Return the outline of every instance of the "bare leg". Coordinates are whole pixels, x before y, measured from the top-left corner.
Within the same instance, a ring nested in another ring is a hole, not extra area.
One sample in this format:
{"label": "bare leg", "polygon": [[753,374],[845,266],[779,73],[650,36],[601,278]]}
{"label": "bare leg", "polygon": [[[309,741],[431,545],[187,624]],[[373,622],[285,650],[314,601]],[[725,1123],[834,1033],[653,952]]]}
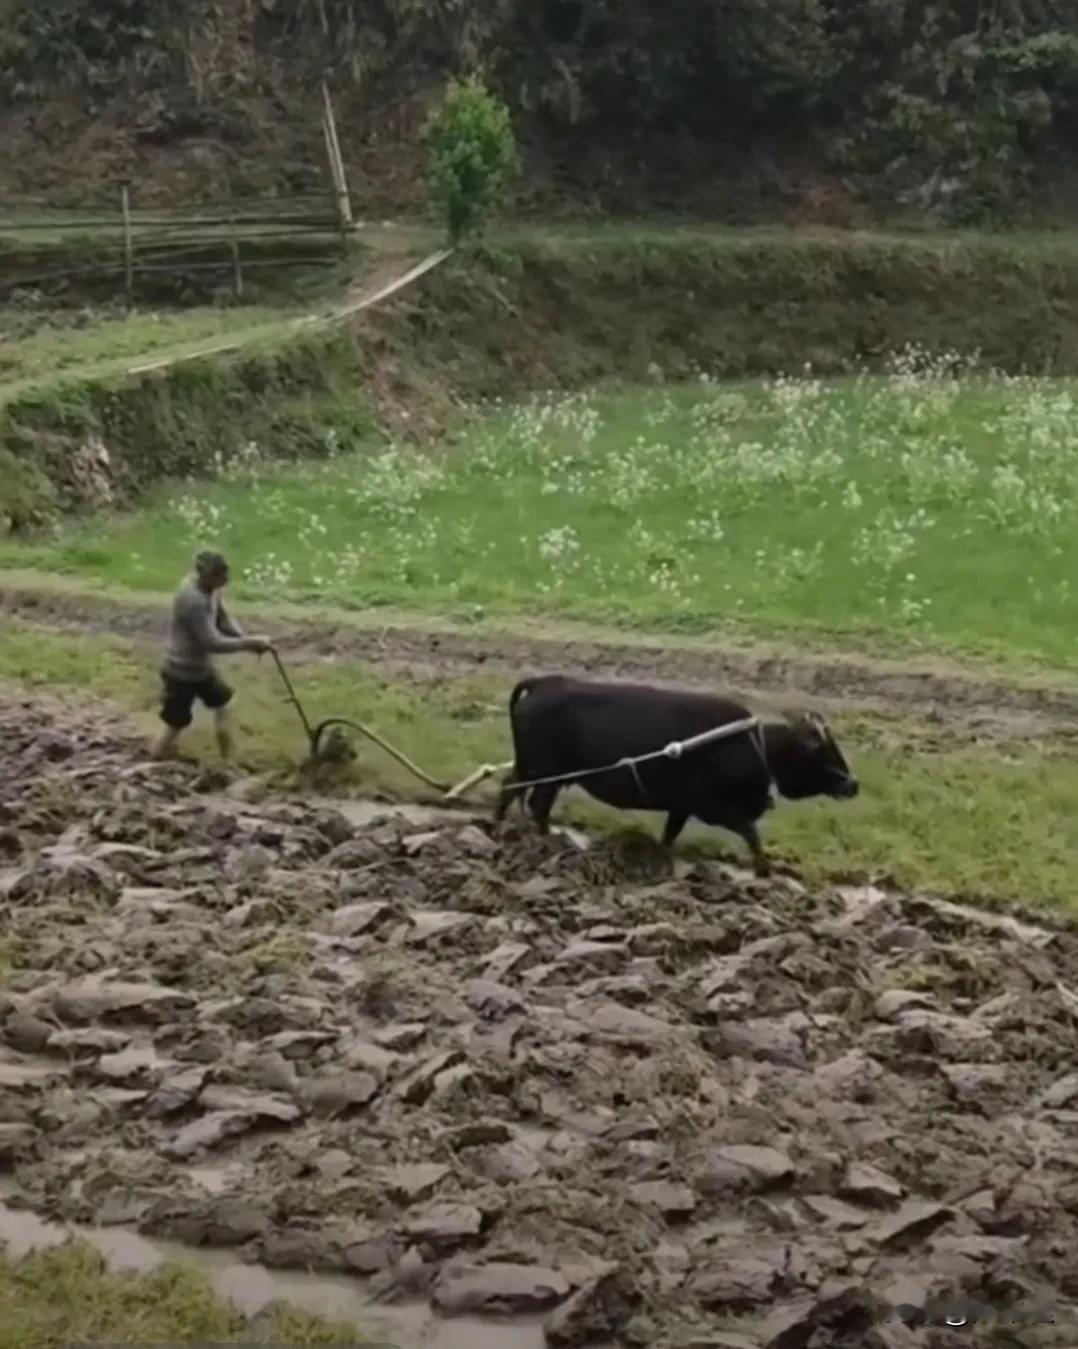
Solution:
{"label": "bare leg", "polygon": [[154,743],[151,749],[151,755],[154,760],[161,761],[170,759],[174,756],[178,739],[181,733],[180,731],[166,727]]}
{"label": "bare leg", "polygon": [[229,715],[227,708],[221,708],[214,711],[215,733],[218,747],[222,760],[227,761],[231,760],[234,750],[234,746]]}
{"label": "bare leg", "polygon": [[660,844],[665,848],[672,848],[677,839],[688,821],[689,816],[670,812],[667,817]]}
{"label": "bare leg", "polygon": [[560,790],[560,784],[546,784],[533,789],[528,802],[528,807],[541,835],[549,833],[549,817]]}

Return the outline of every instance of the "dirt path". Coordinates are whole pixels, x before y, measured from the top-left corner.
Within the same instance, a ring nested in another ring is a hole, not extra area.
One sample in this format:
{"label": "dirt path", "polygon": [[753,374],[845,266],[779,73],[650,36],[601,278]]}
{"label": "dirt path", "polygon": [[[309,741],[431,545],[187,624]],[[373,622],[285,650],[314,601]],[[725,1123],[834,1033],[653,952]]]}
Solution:
{"label": "dirt path", "polygon": [[[276,331],[278,336],[291,336],[333,323],[342,322],[392,296],[437,267],[451,255],[452,250],[439,250],[402,271],[402,259],[383,261],[372,273],[350,289],[343,304],[281,323]],[[153,359],[126,367],[124,373],[132,376],[165,369],[180,363],[213,355],[233,354],[252,342],[265,337],[265,325],[257,325],[249,330],[236,333],[224,341],[206,344],[193,349],[159,355]]]}
{"label": "dirt path", "polygon": [[[447,260],[453,254],[451,249],[438,250],[420,259],[383,248],[370,272],[352,285],[337,304],[307,314],[272,322],[261,321],[233,331],[227,337],[199,342],[178,342],[170,348],[155,351],[150,357],[135,361],[118,357],[66,367],[63,372],[64,379],[93,376],[135,377],[158,372],[179,364],[212,356],[230,356],[256,343],[263,343],[269,338],[277,340],[349,320],[366,309],[374,307],[412,284]],[[36,375],[7,382],[0,381],[0,402],[28,393],[33,387],[49,385],[51,376]]]}
{"label": "dirt path", "polygon": [[[653,847],[494,835],[483,823],[356,825],[321,805],[221,798],[219,781],[179,765],[148,766],[120,724],[98,714],[81,721],[29,702],[0,711],[0,1088],[0,1156],[11,1175],[5,1201],[47,1216],[223,1250],[272,1270],[304,1269],[345,1278],[374,1298],[427,1303],[434,1314],[542,1316],[544,1345],[732,1349],[944,1349],[955,1337],[939,1323],[969,1299],[1008,1314],[1025,1297],[1056,1319],[1021,1331],[1024,1349],[1075,1343],[1078,935],[866,887],[811,892],[791,879],[757,883],[718,865],[669,865]],[[894,1320],[899,1307],[929,1315],[938,1327],[912,1334]]]}
{"label": "dirt path", "polygon": [[[979,738],[1078,735],[1078,685],[1068,688],[1023,684],[935,667],[930,659],[906,667],[843,654],[829,660],[816,656],[670,643],[595,640],[577,637],[501,635],[485,630],[428,629],[400,624],[366,628],[327,624],[324,619],[283,623],[252,606],[244,613],[278,635],[282,652],[292,662],[354,659],[388,667],[404,675],[468,674],[480,669],[497,670],[514,679],[529,673],[557,671],[591,676],[669,682],[714,689],[732,689],[763,703],[808,702],[824,709],[907,714],[931,728],[961,723],[963,731]],[[110,632],[136,639],[160,639],[166,620],[166,602],[141,603],[95,595],[29,588],[0,580],[0,613],[66,630]]]}

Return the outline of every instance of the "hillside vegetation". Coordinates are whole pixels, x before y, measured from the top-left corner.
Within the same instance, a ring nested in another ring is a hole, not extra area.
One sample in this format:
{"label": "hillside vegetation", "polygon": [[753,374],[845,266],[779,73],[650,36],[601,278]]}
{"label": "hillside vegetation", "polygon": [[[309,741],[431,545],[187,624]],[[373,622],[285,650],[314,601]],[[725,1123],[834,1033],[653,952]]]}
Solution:
{"label": "hillside vegetation", "polygon": [[[369,312],[362,326],[294,336],[253,308],[247,333],[259,339],[232,358],[212,356],[139,377],[125,373],[133,330],[148,329],[168,341],[162,321],[94,323],[65,339],[49,338],[14,324],[4,360],[15,380],[0,389],[0,514],[16,529],[34,526],[58,511],[123,504],[164,478],[209,472],[258,446],[262,457],[310,458],[356,447],[381,434],[425,442],[456,425],[475,401],[619,380],[750,377],[812,369],[825,376],[879,366],[911,342],[935,354],[980,352],[984,364],[1009,373],[1068,374],[1078,371],[1078,252],[1063,235],[1000,240],[973,234],[914,238],[834,233],[659,231],[625,228],[549,237],[541,232],[509,231],[480,254],[456,257],[381,310]],[[51,381],[42,365],[52,354],[57,366]]]}
{"label": "hillside vegetation", "polygon": [[142,200],[212,192],[225,184],[293,189],[322,183],[317,80],[328,77],[363,212],[416,203],[421,193],[414,156],[421,117],[448,74],[481,67],[512,109],[528,154],[522,201],[548,207],[555,198],[586,206],[680,210],[694,205],[730,221],[788,214],[823,220],[863,215],[874,200],[891,216],[901,207],[968,221],[1013,217],[1022,201],[1042,214],[1063,183],[1078,121],[1078,18],[1068,0],[681,0],[659,7],[640,0],[391,0],[377,6],[340,0],[0,0],[0,193],[30,193],[53,200],[81,196],[131,175]]}

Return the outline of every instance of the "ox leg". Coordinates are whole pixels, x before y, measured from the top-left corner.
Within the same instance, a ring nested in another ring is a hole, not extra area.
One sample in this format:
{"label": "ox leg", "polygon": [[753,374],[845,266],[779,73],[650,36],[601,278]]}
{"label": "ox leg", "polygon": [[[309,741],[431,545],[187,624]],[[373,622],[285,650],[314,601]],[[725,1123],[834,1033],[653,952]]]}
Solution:
{"label": "ox leg", "polygon": [[771,867],[763,848],[759,832],[755,824],[751,822],[742,822],[730,826],[731,830],[743,839],[751,852],[755,874],[762,879],[771,876]]}
{"label": "ox leg", "polygon": [[[507,811],[513,800],[521,795],[516,788],[503,786],[497,800],[493,816],[495,823],[500,823],[504,818]],[[519,780],[519,775],[515,767],[505,781],[512,782]]]}
{"label": "ox leg", "polygon": [[560,790],[560,784],[546,784],[533,789],[528,799],[527,806],[537,826],[539,833],[545,836],[549,831],[549,818],[556,799]]}
{"label": "ox leg", "polygon": [[671,811],[667,817],[662,835],[661,844],[663,848],[672,848],[690,818],[687,814],[679,814]]}

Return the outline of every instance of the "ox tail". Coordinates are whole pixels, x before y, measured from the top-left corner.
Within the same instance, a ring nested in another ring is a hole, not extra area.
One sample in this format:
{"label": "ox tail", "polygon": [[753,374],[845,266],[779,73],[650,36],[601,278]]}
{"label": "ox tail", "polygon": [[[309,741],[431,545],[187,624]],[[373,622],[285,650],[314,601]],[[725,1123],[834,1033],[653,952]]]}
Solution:
{"label": "ox tail", "polygon": [[511,717],[517,705],[523,698],[531,693],[535,682],[534,678],[525,678],[517,683],[510,694],[508,706]]}
{"label": "ox tail", "polygon": [[514,751],[514,761],[508,776],[504,779],[495,812],[495,820],[500,821],[504,816],[511,802],[516,799],[521,813],[525,813],[525,806],[528,790],[521,790],[506,784],[522,780],[528,776],[522,755],[522,731],[515,716],[517,705],[531,693],[536,681],[532,678],[526,678],[519,681],[511,691],[508,702],[508,706]]}

